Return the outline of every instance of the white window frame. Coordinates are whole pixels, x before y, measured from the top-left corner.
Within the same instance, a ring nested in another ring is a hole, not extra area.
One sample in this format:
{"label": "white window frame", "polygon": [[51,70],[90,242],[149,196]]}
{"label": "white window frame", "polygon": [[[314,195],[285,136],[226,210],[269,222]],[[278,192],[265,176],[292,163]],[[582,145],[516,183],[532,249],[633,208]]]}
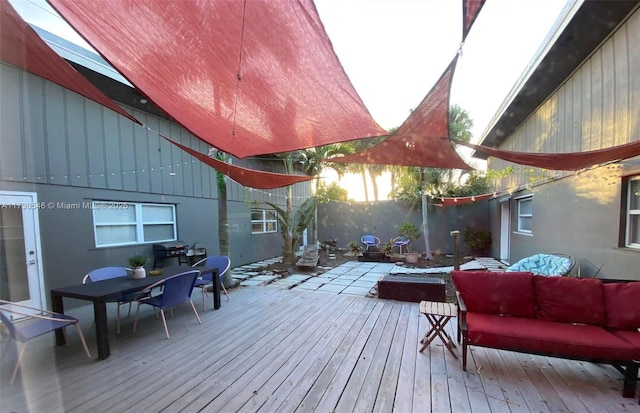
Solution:
{"label": "white window frame", "polygon": [[[271,209],[251,209],[251,234],[257,234],[274,233],[278,232],[278,223],[276,217],[276,211]],[[259,231],[254,230],[254,224],[260,224],[263,230]],[[261,219],[253,219],[254,214],[259,213],[261,214]],[[267,213],[273,214],[273,219],[267,218]],[[273,230],[269,230],[269,224],[273,224]]]}
{"label": "white window frame", "polygon": [[[97,200],[93,200],[91,204],[93,219],[94,241],[96,248],[102,248],[119,246],[147,244],[171,241],[177,240],[177,226],[175,205],[171,204],[145,203],[123,202]],[[115,226],[113,225],[135,226],[135,240],[129,242],[103,243],[98,243],[98,229],[102,226]],[[135,220],[128,222],[117,222],[117,223],[106,221],[97,222],[96,215],[96,211],[100,210],[102,212],[111,210],[115,211],[130,208],[135,208]],[[167,239],[160,239],[145,241],[144,236],[144,229],[146,225],[173,225],[172,237]],[[143,206],[163,207],[171,208],[171,219],[168,221],[143,221]]]}
{"label": "white window frame", "polygon": [[640,219],[640,209],[631,209],[632,201],[632,197],[637,196],[632,190],[632,183],[636,183],[640,182],[640,175],[629,177],[626,181],[627,188],[626,189],[627,195],[625,211],[626,211],[625,228],[625,246],[629,248],[633,248],[640,249],[640,243],[632,242],[631,240],[632,222],[632,217],[636,217],[636,219]]}
{"label": "white window frame", "polygon": [[[523,228],[522,222],[524,217],[525,218],[529,219],[529,222],[532,222],[533,216],[533,195],[528,195],[522,197],[516,198],[516,202],[517,206],[516,210],[517,212],[517,232],[523,234],[532,235],[532,230]],[[521,212],[522,204],[525,202],[531,202],[531,213],[525,213]]]}

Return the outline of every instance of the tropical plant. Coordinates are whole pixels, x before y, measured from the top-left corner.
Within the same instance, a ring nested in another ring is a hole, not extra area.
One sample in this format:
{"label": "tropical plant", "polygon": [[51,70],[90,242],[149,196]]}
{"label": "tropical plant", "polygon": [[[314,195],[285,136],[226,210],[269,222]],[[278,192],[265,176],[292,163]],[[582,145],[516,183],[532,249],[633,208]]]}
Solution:
{"label": "tropical plant", "polygon": [[345,189],[340,187],[336,182],[332,182],[329,186],[320,181],[316,195],[318,198],[318,203],[326,203],[334,201],[339,201],[344,202],[348,201],[348,191]]}
{"label": "tropical plant", "polygon": [[[230,235],[228,219],[227,185],[226,175],[216,170],[216,180],[218,192],[218,235],[220,255],[230,256]],[[213,156],[218,160],[225,162],[230,160],[229,156],[222,152],[216,150]],[[222,281],[223,285],[230,286],[233,282],[230,271],[227,271],[223,276]]]}
{"label": "tropical plant", "polygon": [[388,256],[392,254],[394,244],[394,240],[392,239],[387,242],[383,244],[382,245],[380,249],[384,254]]}
{"label": "tropical plant", "polygon": [[410,253],[412,249],[412,242],[418,239],[422,236],[422,233],[418,227],[418,226],[412,223],[406,221],[402,221],[398,229],[398,235],[408,238],[410,242],[407,246],[407,249]]}
{"label": "tropical plant", "polygon": [[492,241],[492,237],[491,232],[482,230],[476,230],[468,225],[465,230],[463,235],[464,241],[465,246],[472,251],[477,252],[485,252],[487,248],[491,245]]}
{"label": "tropical plant", "polygon": [[294,256],[293,252],[298,246],[302,234],[310,223],[313,217],[317,202],[317,197],[310,197],[301,204],[294,214],[270,202],[265,202],[276,211],[276,218],[284,241],[283,262],[290,264],[294,264]]}
{"label": "tropical plant", "polygon": [[140,254],[135,254],[134,256],[130,257],[128,261],[130,266],[135,268],[136,267],[140,267],[145,265],[148,261],[148,257],[145,256]]}
{"label": "tropical plant", "polygon": [[353,240],[348,243],[348,245],[349,251],[356,256],[358,256],[362,250],[360,245],[357,241]]}

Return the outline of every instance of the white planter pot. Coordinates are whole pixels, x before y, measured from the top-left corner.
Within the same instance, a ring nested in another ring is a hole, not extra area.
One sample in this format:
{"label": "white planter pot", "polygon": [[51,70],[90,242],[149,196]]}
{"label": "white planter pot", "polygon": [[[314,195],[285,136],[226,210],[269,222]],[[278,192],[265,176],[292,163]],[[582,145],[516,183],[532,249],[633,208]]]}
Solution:
{"label": "white planter pot", "polygon": [[144,267],[142,266],[138,267],[135,267],[133,275],[134,280],[135,279],[141,279],[146,277],[146,271]]}

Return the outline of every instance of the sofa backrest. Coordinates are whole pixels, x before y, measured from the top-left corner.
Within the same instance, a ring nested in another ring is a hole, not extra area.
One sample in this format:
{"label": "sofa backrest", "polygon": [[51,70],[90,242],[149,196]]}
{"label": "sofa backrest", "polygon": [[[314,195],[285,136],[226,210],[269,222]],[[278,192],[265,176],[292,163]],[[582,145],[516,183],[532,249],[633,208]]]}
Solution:
{"label": "sofa backrest", "polygon": [[636,330],[640,327],[640,292],[640,282],[619,283],[603,283],[603,288],[606,314],[607,318],[606,326],[613,329]]}
{"label": "sofa backrest", "polygon": [[536,317],[543,320],[570,323],[588,324],[604,326],[606,322],[606,317],[602,284],[601,280],[595,279],[584,279],[565,277],[553,277],[535,276],[534,281],[536,301]]}
{"label": "sofa backrest", "polygon": [[524,317],[531,318],[535,317],[535,301],[533,281],[533,275],[529,272],[517,272],[505,273],[481,271],[452,271],[451,275],[455,286],[465,303],[468,312]]}

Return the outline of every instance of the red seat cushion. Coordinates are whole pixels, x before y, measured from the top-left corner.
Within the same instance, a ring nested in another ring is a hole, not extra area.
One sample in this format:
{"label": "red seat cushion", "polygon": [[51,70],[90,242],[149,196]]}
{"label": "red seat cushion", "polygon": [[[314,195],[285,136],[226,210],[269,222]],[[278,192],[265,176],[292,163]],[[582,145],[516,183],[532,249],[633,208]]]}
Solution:
{"label": "red seat cushion", "polygon": [[637,330],[640,326],[640,306],[638,300],[640,300],[640,282],[631,282],[629,283],[603,283],[603,287],[606,315],[606,326],[610,328],[632,330]]}
{"label": "red seat cushion", "polygon": [[570,323],[591,324],[601,326],[605,325],[605,318],[604,295],[601,281],[596,279],[583,279],[564,277],[555,277],[535,276],[534,281],[536,301],[536,317],[543,320]]}
{"label": "red seat cushion", "polygon": [[474,313],[467,313],[468,337],[471,343],[477,345],[510,350],[577,358],[610,361],[626,361],[633,360],[639,352],[630,343],[600,327],[591,325],[560,323],[541,320],[533,318],[531,319]]}
{"label": "red seat cushion", "polygon": [[481,271],[453,271],[451,275],[456,289],[461,295],[468,311],[491,314],[498,314],[522,317],[535,317],[535,301],[533,283],[533,276],[530,272],[520,273],[516,272],[504,273]]}
{"label": "red seat cushion", "polygon": [[611,332],[618,337],[631,344],[635,349],[635,355],[634,360],[640,360],[640,332],[636,330],[630,331],[632,330],[612,330]]}

